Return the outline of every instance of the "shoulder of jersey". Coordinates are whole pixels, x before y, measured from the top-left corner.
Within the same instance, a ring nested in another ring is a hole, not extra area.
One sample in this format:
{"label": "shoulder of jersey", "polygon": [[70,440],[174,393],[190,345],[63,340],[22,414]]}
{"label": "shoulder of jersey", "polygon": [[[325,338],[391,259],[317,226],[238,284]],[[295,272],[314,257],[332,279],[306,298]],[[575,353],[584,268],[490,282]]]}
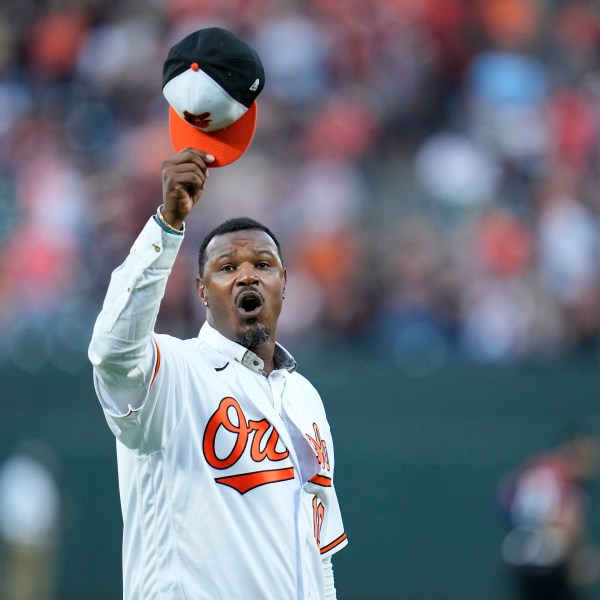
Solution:
{"label": "shoulder of jersey", "polygon": [[208,367],[218,372],[229,362],[228,358],[203,343],[197,338],[182,339],[166,334],[155,334],[155,339],[163,356],[170,353],[193,360],[199,361]]}
{"label": "shoulder of jersey", "polygon": [[305,400],[310,402],[314,405],[319,406],[322,410],[323,406],[323,402],[319,392],[311,382],[304,376],[296,371],[290,374],[290,376],[294,382],[294,384],[299,386],[302,389]]}
{"label": "shoulder of jersey", "polygon": [[186,344],[189,344],[189,349],[195,356],[199,358],[216,372],[227,372],[230,361],[230,358],[222,354],[205,343],[196,338],[186,340]]}

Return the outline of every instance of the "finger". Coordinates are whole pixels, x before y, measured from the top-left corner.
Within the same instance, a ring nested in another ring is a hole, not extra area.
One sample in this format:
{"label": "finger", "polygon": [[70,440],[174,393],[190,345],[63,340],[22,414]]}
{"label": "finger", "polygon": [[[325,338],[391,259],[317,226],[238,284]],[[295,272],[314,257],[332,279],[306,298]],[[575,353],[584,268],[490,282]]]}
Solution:
{"label": "finger", "polygon": [[205,182],[203,180],[196,178],[187,178],[173,183],[173,186],[169,189],[173,192],[166,195],[171,197],[176,201],[188,198],[195,203],[200,198],[200,194],[204,191]]}
{"label": "finger", "polygon": [[205,170],[211,162],[215,160],[213,155],[194,148],[186,148],[170,158],[170,162],[173,164],[183,164],[189,162],[196,164],[200,169]]}
{"label": "finger", "polygon": [[196,156],[200,158],[206,162],[209,163],[213,162],[215,159],[214,155],[205,151],[195,148],[190,147],[183,150],[183,152],[189,152],[192,156]]}
{"label": "finger", "polygon": [[166,176],[170,176],[175,173],[194,172],[199,174],[204,178],[208,177],[208,172],[207,165],[202,161],[195,159],[186,162],[167,164],[169,165],[163,165],[163,174]]}
{"label": "finger", "polygon": [[208,173],[202,171],[196,168],[192,165],[188,164],[189,165],[183,165],[181,169],[175,171],[170,174],[169,180],[175,183],[191,183],[197,185],[203,185],[208,177]]}
{"label": "finger", "polygon": [[205,182],[208,176],[208,173],[202,171],[193,164],[187,163],[187,164],[174,167],[169,171],[164,174],[164,180],[166,184],[185,182],[189,181],[193,183],[199,182]]}

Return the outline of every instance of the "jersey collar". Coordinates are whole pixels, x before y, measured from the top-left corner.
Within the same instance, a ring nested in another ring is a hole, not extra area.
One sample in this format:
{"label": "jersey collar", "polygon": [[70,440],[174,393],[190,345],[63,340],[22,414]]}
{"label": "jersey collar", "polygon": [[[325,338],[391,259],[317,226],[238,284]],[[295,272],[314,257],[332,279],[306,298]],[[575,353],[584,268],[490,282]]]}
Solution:
{"label": "jersey collar", "polygon": [[[198,337],[199,341],[204,342],[231,359],[236,361],[248,368],[261,374],[264,374],[264,361],[252,351],[247,349],[236,342],[225,337],[215,329],[205,322],[201,328]],[[273,357],[275,369],[284,369],[291,373],[295,371],[297,367],[297,363],[291,354],[282,346],[278,343],[276,343]]]}

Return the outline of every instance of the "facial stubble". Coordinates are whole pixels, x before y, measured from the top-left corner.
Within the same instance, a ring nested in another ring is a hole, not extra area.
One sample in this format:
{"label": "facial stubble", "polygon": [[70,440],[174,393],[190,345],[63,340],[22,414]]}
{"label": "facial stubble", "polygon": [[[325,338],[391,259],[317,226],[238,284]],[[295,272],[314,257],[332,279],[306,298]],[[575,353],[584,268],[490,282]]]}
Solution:
{"label": "facial stubble", "polygon": [[265,344],[269,341],[271,334],[271,330],[264,324],[254,322],[247,328],[240,334],[239,333],[236,341],[241,345],[249,350],[253,350]]}

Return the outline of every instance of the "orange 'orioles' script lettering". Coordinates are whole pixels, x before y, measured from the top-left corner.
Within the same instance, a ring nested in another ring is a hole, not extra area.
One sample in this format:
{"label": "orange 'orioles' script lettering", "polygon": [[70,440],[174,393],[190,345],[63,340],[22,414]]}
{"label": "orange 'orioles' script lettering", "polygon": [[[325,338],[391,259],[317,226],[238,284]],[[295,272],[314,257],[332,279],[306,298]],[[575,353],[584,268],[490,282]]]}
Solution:
{"label": "orange 'orioles' script lettering", "polygon": [[320,540],[321,531],[324,519],[325,513],[325,508],[322,502],[318,500],[316,494],[312,499],[313,515],[314,535],[317,546],[320,550],[321,545]]}
{"label": "orange 'orioles' script lettering", "polygon": [[[203,449],[204,455],[209,465],[216,469],[222,470],[230,468],[238,462],[243,455],[250,440],[250,456],[254,462],[260,462],[266,459],[274,462],[283,460],[290,455],[287,449],[281,452],[276,449],[279,439],[279,435],[276,429],[265,418],[259,421],[247,420],[239,403],[233,397],[225,397],[220,403],[218,408],[208,421],[204,434],[203,443]],[[233,488],[242,494],[250,490],[265,484],[294,479],[294,470],[292,466],[284,469],[264,470],[216,478],[216,482]],[[221,428],[235,434],[229,453],[222,457],[218,456],[216,450],[216,437]],[[230,412],[234,412],[234,419],[231,418]]]}
{"label": "orange 'orioles' script lettering", "polygon": [[325,468],[326,470],[330,470],[330,466],[326,444],[326,442],[321,439],[320,432],[317,424],[313,422],[313,427],[315,434],[315,438],[312,438],[308,433],[306,436],[313,449],[315,452],[318,462],[322,468]]}

